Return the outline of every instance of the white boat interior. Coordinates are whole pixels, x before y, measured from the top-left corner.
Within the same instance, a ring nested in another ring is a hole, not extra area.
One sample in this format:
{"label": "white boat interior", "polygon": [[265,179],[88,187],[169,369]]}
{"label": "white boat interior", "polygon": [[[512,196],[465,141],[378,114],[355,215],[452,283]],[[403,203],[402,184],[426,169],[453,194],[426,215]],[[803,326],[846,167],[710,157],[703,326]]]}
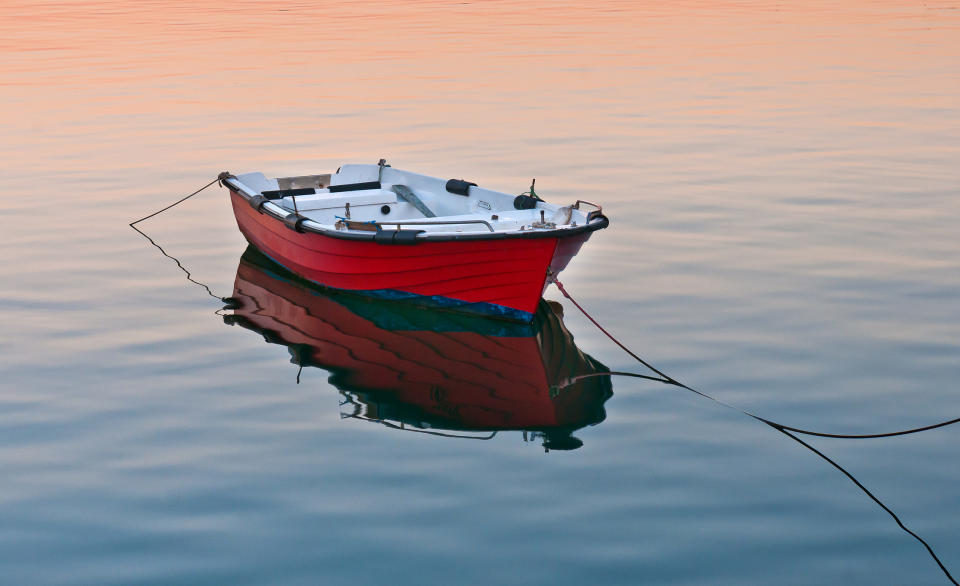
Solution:
{"label": "white boat interior", "polygon": [[277,215],[297,214],[309,228],[347,232],[363,232],[400,229],[421,231],[420,237],[455,235],[461,233],[496,233],[505,234],[530,231],[563,231],[585,226],[601,214],[600,207],[581,200],[563,207],[540,200],[533,191],[518,195],[493,191],[462,180],[448,180],[395,169],[381,162],[380,164],[347,164],[333,174],[278,178],[269,178],[258,172],[230,177],[229,184],[249,198],[258,198],[258,205]]}

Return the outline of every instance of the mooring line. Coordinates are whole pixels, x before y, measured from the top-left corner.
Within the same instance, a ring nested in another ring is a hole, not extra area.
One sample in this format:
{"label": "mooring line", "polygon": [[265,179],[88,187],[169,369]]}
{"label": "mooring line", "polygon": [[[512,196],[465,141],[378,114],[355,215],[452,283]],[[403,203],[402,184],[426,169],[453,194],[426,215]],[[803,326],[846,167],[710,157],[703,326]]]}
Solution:
{"label": "mooring line", "polygon": [[209,286],[194,279],[191,274],[176,257],[169,254],[149,236],[138,228],[136,224],[160,214],[168,210],[198,194],[217,182],[222,180],[222,175],[194,192],[159,210],[130,223],[129,226],[140,234],[145,238],[165,256],[173,260],[176,264],[186,275],[187,280],[205,289],[208,294],[212,297],[226,303],[230,303],[230,298],[219,296],[213,293]]}
{"label": "mooring line", "polygon": [[554,281],[561,293],[590,321],[612,341],[642,364],[661,377],[659,378],[637,373],[621,372],[591,373],[574,377],[566,381],[566,386],[584,378],[599,376],[625,376],[643,379],[679,387],[746,415],[765,424],[789,437],[831,465],[847,477],[850,481],[888,514],[903,531],[922,544],[948,580],[956,586],[960,586],[928,542],[905,525],[896,513],[885,504],[843,467],[820,451],[790,432],[828,438],[849,439],[867,439],[898,436],[943,427],[960,421],[956,419],[915,429],[887,433],[862,435],[830,434],[795,428],[766,419],[692,388],[680,382],[652,366],[616,339],[591,316],[565,289],[559,281]]}
{"label": "mooring line", "polygon": [[869,434],[843,434],[822,432],[789,426],[760,416],[742,408],[719,399],[685,384],[659,370],[639,356],[618,340],[595,319],[567,292],[562,283],[555,279],[554,282],[562,294],[591,322],[612,341],[632,357],[662,378],[658,379],[632,373],[616,373],[620,375],[642,377],[682,388],[726,407],[732,409],[779,430],[812,436],[837,439],[874,439],[907,435],[944,427],[960,422],[960,418],[957,418],[920,427],[897,431]]}
{"label": "mooring line", "polygon": [[209,286],[204,283],[198,281],[193,278],[189,270],[186,269],[177,258],[169,254],[149,236],[140,230],[135,226],[131,224],[131,228],[132,228],[143,236],[165,256],[175,262],[180,270],[182,270],[186,275],[187,280],[205,289],[208,294],[212,297],[223,302],[228,302],[227,298],[219,296],[213,293]]}
{"label": "mooring line", "polygon": [[168,210],[198,194],[217,182],[221,180],[219,177],[213,180],[209,183],[192,193],[169,205],[157,211],[128,224],[132,227],[145,220],[153,217]]}
{"label": "mooring line", "polygon": [[778,431],[789,437],[817,455],[842,473],[882,509],[889,514],[901,529],[922,544],[947,578],[956,586],[960,586],[929,544],[919,535],[907,527],[897,515],[848,471],[822,452],[782,428],[771,426]]}

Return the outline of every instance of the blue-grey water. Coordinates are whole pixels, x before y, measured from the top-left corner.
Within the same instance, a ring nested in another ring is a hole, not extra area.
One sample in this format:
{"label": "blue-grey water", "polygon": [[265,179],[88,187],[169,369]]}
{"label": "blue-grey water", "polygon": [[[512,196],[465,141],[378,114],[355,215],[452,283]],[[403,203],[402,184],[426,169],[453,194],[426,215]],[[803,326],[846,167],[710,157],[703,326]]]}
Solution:
{"label": "blue-grey water", "polygon": [[[230,583],[235,584],[949,584],[927,549],[838,469],[785,435],[753,419],[676,387],[615,376],[602,421],[572,432],[582,447],[545,452],[538,434],[507,430],[486,441],[414,433],[342,416],[345,396],[320,367],[291,364],[291,349],[251,329],[224,323],[222,306],[126,224],[202,186],[223,170],[283,176],[333,171],[342,163],[387,159],[397,167],[520,193],[537,177],[537,191],[549,201],[600,201],[611,219],[561,276],[568,290],[629,347],[678,380],[759,415],[792,426],[848,435],[884,432],[960,417],[960,7],[949,1],[766,2],[449,3],[43,2],[13,0],[0,6],[0,455],[0,582],[10,584]],[[960,425],[874,441],[803,438],[854,476],[932,548],[949,573],[960,577],[960,469],[955,464]],[[244,246],[224,191],[216,186],[139,226],[219,296],[232,295]],[[552,287],[545,297],[564,303],[565,323],[579,349],[614,371],[648,372],[603,336]]]}

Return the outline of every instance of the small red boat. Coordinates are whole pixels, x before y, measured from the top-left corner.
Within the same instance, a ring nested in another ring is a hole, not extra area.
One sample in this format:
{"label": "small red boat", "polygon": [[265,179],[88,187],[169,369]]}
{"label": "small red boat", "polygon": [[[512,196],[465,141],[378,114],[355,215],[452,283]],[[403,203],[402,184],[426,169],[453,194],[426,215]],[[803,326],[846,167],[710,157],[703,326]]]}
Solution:
{"label": "small red boat", "polygon": [[269,179],[259,172],[240,175],[220,174],[221,182],[229,188],[235,216],[245,238],[265,255],[302,278],[326,287],[360,291],[385,299],[413,299],[424,305],[496,316],[526,322],[531,321],[540,298],[550,279],[564,268],[592,233],[609,225],[600,207],[580,200],[566,207],[541,201],[533,189],[519,196],[496,192],[462,180],[446,180],[395,169],[382,160],[376,165],[344,165],[334,174]]}
{"label": "small red boat", "polygon": [[288,346],[293,364],[318,367],[330,371],[329,382],[341,392],[341,417],[375,422],[397,429],[440,435],[489,439],[475,434],[522,430],[526,438],[541,439],[546,449],[574,449],[582,443],[571,433],[605,419],[604,403],[613,395],[608,368],[578,349],[562,321],[562,306],[541,299],[533,322],[524,324],[453,312],[428,312],[404,301],[385,301],[358,294],[318,288],[286,271],[249,246],[238,266],[232,300],[234,313],[223,316],[225,321],[262,334],[267,342]]}

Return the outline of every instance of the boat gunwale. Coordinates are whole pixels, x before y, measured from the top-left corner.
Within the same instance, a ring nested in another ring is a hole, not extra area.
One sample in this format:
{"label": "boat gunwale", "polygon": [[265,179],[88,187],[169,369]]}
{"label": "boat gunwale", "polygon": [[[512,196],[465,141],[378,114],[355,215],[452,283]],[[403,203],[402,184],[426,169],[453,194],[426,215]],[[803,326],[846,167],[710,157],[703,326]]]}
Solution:
{"label": "boat gunwale", "polygon": [[[394,229],[360,233],[343,231],[327,228],[311,219],[294,212],[282,213],[273,209],[284,210],[280,206],[266,199],[253,206],[252,200],[260,194],[250,194],[250,190],[230,176],[221,180],[222,184],[226,185],[230,191],[240,196],[258,212],[269,216],[283,223],[292,215],[298,216],[296,222],[288,227],[302,233],[310,233],[343,240],[374,242],[381,244],[412,245],[427,242],[521,239],[546,238],[564,238],[600,230],[609,226],[609,220],[604,214],[596,214],[586,224],[568,228],[540,229],[516,232],[473,233],[457,234],[442,234],[432,235],[423,231],[406,231]],[[400,242],[377,238],[377,234],[401,232],[418,232],[413,239]]]}

